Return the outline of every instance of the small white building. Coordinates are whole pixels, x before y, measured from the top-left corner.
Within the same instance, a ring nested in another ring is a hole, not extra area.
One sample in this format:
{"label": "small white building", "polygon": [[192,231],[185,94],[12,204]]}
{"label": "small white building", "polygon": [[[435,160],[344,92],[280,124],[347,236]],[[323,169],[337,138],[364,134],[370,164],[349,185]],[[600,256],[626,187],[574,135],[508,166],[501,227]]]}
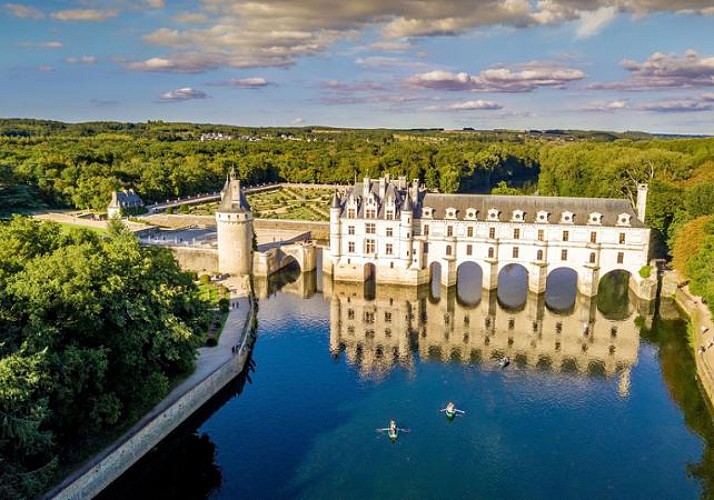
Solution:
{"label": "small white building", "polygon": [[138,213],[144,205],[143,201],[133,189],[117,191],[112,192],[112,198],[107,210],[108,218],[120,218],[125,215]]}
{"label": "small white building", "polygon": [[639,187],[637,208],[624,199],[575,198],[428,193],[416,180],[409,185],[404,177],[393,181],[388,176],[377,180],[366,178],[351,189],[343,200],[335,193],[330,210],[330,245],[323,258],[323,270],[338,281],[361,281],[373,275],[377,283],[413,285],[428,283],[436,264],[441,267],[441,283],[446,286],[456,285],[458,267],[465,262],[473,262],[481,268],[484,289],[496,289],[499,271],[512,264],[522,265],[528,272],[529,290],[535,293],[544,293],[548,274],[558,268],[571,268],[578,274],[578,291],[587,296],[596,296],[600,278],[612,270],[623,270],[630,273],[632,287],[640,297],[653,298],[650,282],[640,290],[643,280],[638,271],[648,265],[650,230],[643,224],[647,190],[645,184]]}

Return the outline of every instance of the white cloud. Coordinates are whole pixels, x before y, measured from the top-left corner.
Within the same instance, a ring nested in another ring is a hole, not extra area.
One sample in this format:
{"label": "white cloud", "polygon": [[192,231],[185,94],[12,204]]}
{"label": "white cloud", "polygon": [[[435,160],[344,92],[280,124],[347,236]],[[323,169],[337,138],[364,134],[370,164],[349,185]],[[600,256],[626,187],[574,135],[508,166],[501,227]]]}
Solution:
{"label": "white cloud", "polygon": [[708,111],[714,110],[714,104],[688,99],[684,100],[662,101],[640,104],[639,109],[647,111],[662,113],[684,113]]}
{"label": "white cloud", "polygon": [[616,15],[616,10],[614,6],[609,6],[607,7],[602,7],[597,10],[580,14],[580,19],[576,31],[577,38],[585,38],[590,37],[598,33],[615,19]]}
{"label": "white cloud", "polygon": [[114,10],[86,9],[69,9],[52,12],[51,17],[57,20],[64,21],[98,22],[107,20],[107,19],[118,16],[118,11]]}
{"label": "white cloud", "polygon": [[[608,24],[617,14],[630,12],[639,16],[661,11],[709,14],[714,7],[714,0],[599,0],[590,2],[585,0],[453,0],[446,2],[403,0],[363,0],[348,2],[326,2],[322,0],[254,0],[243,2],[231,0],[203,0],[196,12],[180,14],[174,18],[174,25],[164,26],[143,37],[147,42],[167,48],[170,52],[152,57],[174,61],[162,71],[202,71],[217,67],[259,67],[292,65],[298,57],[322,53],[339,41],[358,37],[368,30],[376,30],[384,38],[373,44],[372,49],[392,51],[407,50],[415,38],[433,36],[455,36],[481,28],[499,26],[522,28],[540,25],[557,25],[566,22],[578,22],[578,37],[592,36]],[[194,60],[201,57],[211,59],[210,65],[199,65]],[[139,70],[156,70],[138,62],[132,67]]]}
{"label": "white cloud", "polygon": [[472,100],[440,106],[429,106],[424,109],[431,111],[464,111],[487,110],[498,110],[503,109],[502,105],[493,101],[479,100]]}
{"label": "white cloud", "polygon": [[236,79],[232,79],[224,81],[216,82],[211,83],[210,85],[219,86],[225,86],[244,89],[254,89],[261,88],[275,84],[262,77],[249,77],[251,78]]}
{"label": "white cloud", "polygon": [[653,53],[648,59],[641,63],[633,60],[621,60],[621,66],[629,72],[629,76],[626,80],[613,82],[598,83],[590,85],[586,88],[593,89],[648,90],[674,88],[690,88],[714,86],[714,57],[703,57],[693,50],[687,50],[681,57],[676,54]]}
{"label": "white cloud", "polygon": [[372,43],[369,47],[374,50],[378,50],[382,51],[393,52],[405,51],[410,49],[414,46],[408,41],[381,41],[379,42]]}
{"label": "white cloud", "polygon": [[81,57],[71,57],[64,59],[69,64],[78,64],[93,65],[99,62],[95,56],[90,56],[86,55]]}
{"label": "white cloud", "polygon": [[701,99],[704,101],[709,102],[714,102],[714,93],[705,93],[701,95]]}
{"label": "white cloud", "polygon": [[41,19],[45,17],[43,12],[33,7],[21,4],[7,3],[4,6],[6,10],[10,12],[14,16],[19,18],[36,19]]}
{"label": "white cloud", "polygon": [[305,124],[305,120],[302,118],[298,117],[292,121],[292,125],[299,126]]}
{"label": "white cloud", "polygon": [[179,89],[163,93],[160,97],[160,101],[165,102],[179,102],[197,99],[204,99],[208,98],[208,95],[202,91],[198,90],[188,87]]}
{"label": "white cloud", "polygon": [[47,42],[23,42],[17,45],[22,47],[29,48],[41,48],[58,49],[63,47],[63,43],[59,41],[51,41]]}
{"label": "white cloud", "polygon": [[165,7],[165,1],[163,0],[145,0],[146,4],[149,8],[156,9],[160,9]]}
{"label": "white cloud", "polygon": [[321,88],[338,92],[359,92],[378,91],[387,90],[384,86],[370,81],[346,82],[335,80],[327,80],[320,83]]}
{"label": "white cloud", "polygon": [[483,70],[477,75],[471,75],[465,72],[456,73],[440,70],[414,75],[408,79],[407,83],[414,88],[457,91],[517,92],[528,92],[540,87],[564,88],[570,82],[581,80],[585,75],[581,70],[570,68],[564,68],[550,63],[532,62],[512,67],[500,67]]}
{"label": "white cloud", "polygon": [[629,101],[621,99],[620,100],[606,101],[600,101],[591,103],[580,109],[583,111],[602,112],[613,112],[629,108]]}

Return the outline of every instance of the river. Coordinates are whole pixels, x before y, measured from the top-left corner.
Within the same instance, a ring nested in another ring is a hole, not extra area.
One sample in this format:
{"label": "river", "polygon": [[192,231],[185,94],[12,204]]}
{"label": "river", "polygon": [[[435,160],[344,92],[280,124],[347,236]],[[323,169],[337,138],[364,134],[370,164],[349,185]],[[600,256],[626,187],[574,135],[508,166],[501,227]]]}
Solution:
{"label": "river", "polygon": [[[324,290],[315,276],[288,276],[260,287],[258,338],[249,370],[103,493],[103,498],[549,498],[700,498],[714,495],[714,430],[710,411],[696,383],[692,355],[686,341],[686,326],[670,304],[644,306],[628,295],[625,279],[605,279],[596,301],[576,296],[574,278],[566,273],[549,281],[547,294],[538,298],[524,293],[524,275],[514,270],[499,283],[499,293],[478,290],[468,284],[481,282],[472,276],[459,276],[459,286],[446,290],[438,286],[406,289],[324,283]],[[405,430],[394,443],[379,429],[386,427],[392,417]],[[450,421],[439,410],[451,400],[466,413]],[[512,362],[503,369],[497,360],[507,355]]]}

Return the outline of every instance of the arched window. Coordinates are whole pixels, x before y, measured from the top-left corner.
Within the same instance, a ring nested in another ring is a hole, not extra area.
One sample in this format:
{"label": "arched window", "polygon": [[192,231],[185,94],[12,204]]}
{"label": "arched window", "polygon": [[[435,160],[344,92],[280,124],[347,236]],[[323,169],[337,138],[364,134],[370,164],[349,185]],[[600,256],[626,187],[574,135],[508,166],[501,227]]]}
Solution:
{"label": "arched window", "polygon": [[594,264],[596,260],[596,254],[593,252],[591,252],[589,258],[589,263]]}
{"label": "arched window", "polygon": [[452,254],[452,247],[451,245],[447,245],[446,250],[446,254],[447,256],[451,256]]}
{"label": "arched window", "polygon": [[543,259],[543,250],[538,250],[537,253],[537,259],[535,260],[542,261]]}
{"label": "arched window", "polygon": [[494,258],[494,249],[493,247],[489,247],[488,252],[488,258]]}

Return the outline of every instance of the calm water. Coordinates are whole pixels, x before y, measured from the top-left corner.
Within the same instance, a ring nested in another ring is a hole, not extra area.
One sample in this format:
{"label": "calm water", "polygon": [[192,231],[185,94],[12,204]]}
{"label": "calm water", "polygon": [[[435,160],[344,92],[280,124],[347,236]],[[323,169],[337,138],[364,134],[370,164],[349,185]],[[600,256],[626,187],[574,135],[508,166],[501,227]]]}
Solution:
{"label": "calm water", "polygon": [[[714,468],[712,420],[694,379],[691,354],[683,339],[687,325],[677,319],[662,319],[627,299],[626,283],[607,281],[596,302],[574,297],[574,281],[566,274],[551,283],[544,299],[536,300],[520,292],[523,277],[514,272],[499,294],[476,291],[462,284],[456,291],[429,287],[422,290],[367,289],[361,286],[326,286],[323,293],[313,294],[316,283],[296,282],[260,301],[258,337],[249,374],[236,380],[207,408],[181,428],[105,493],[107,498],[562,498],[693,498],[712,495]],[[374,429],[386,426],[391,417],[410,430],[393,443]],[[450,423],[438,410],[451,400],[468,413]],[[496,360],[507,354],[514,361],[502,370]],[[675,316],[663,306],[661,316]]]}

